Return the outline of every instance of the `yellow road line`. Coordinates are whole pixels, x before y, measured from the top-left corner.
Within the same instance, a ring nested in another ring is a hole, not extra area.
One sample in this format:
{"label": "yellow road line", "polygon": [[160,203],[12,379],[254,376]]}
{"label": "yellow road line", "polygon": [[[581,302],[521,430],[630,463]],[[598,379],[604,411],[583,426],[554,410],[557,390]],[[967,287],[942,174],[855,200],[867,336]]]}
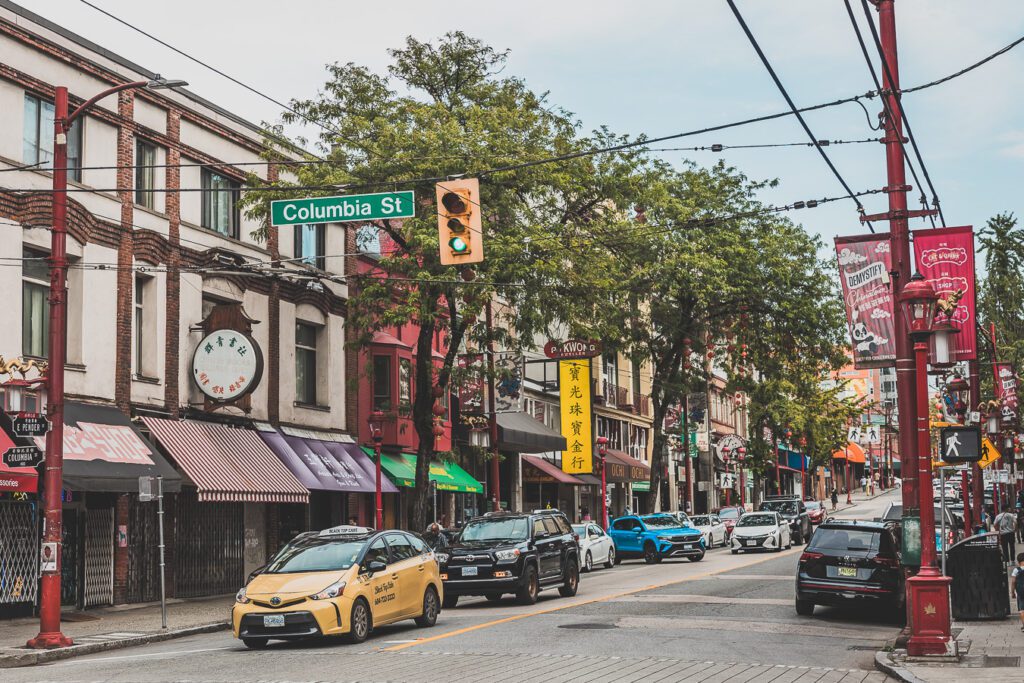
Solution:
{"label": "yellow road line", "polygon": [[572,608],[606,601],[638,593],[696,580],[752,566],[791,554],[795,554],[794,550],[784,553],[771,555],[740,566],[705,572],[684,578],[641,587],[618,593],[581,601],[557,605],[552,607],[490,621],[406,643],[398,644],[381,650],[387,652],[398,651],[502,624]]}

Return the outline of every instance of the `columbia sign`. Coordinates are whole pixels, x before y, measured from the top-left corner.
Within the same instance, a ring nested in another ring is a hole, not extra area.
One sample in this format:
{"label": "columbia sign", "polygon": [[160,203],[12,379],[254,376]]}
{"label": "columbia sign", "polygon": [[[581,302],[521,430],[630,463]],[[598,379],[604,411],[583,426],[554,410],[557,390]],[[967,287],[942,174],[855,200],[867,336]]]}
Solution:
{"label": "columbia sign", "polygon": [[271,223],[275,226],[297,225],[301,224],[382,220],[413,217],[415,213],[413,190],[395,192],[271,201]]}

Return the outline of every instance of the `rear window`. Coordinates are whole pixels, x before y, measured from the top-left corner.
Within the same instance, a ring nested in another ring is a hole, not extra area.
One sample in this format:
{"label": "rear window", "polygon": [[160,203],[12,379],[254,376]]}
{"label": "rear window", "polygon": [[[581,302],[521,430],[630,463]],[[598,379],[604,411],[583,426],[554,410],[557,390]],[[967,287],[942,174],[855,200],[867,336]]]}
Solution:
{"label": "rear window", "polygon": [[819,528],[814,534],[807,550],[825,550],[845,552],[850,551],[877,551],[881,534],[879,531],[833,528]]}

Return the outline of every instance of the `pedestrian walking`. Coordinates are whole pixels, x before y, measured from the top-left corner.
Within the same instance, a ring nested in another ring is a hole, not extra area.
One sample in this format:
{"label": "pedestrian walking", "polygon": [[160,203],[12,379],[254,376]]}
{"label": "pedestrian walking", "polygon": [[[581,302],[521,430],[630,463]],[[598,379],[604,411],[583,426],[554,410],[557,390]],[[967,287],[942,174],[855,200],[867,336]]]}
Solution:
{"label": "pedestrian walking", "polygon": [[867,492],[868,480],[866,476],[862,476],[861,481],[862,492],[866,494]]}
{"label": "pedestrian walking", "polygon": [[830,498],[831,502],[832,509],[833,513],[837,509],[838,497],[838,491],[836,487],[833,487]]}
{"label": "pedestrian walking", "polygon": [[1000,544],[1002,548],[1005,562],[1010,565],[1013,561],[1015,556],[1015,535],[1017,523],[1016,513],[1008,510],[1003,510],[995,519],[994,524],[995,530],[999,533]]}
{"label": "pedestrian walking", "polygon": [[1021,622],[1021,631],[1024,632],[1024,553],[1021,553],[1016,556],[1017,566],[1013,569],[1011,587],[1012,595],[1016,600],[1018,610]]}

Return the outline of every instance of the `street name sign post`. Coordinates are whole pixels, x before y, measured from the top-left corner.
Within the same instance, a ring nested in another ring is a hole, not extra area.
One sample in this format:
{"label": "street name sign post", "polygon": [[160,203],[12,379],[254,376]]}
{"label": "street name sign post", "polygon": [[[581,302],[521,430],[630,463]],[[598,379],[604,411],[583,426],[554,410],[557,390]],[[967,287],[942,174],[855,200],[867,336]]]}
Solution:
{"label": "street name sign post", "polygon": [[410,218],[415,215],[414,191],[397,191],[395,192],[279,200],[271,201],[271,225],[278,226],[298,225],[310,223],[358,222],[388,219]]}
{"label": "street name sign post", "polygon": [[3,453],[2,460],[4,465],[8,467],[37,467],[43,460],[43,452],[35,446],[14,446],[9,448]]}
{"label": "street name sign post", "polygon": [[[139,502],[148,502],[154,499],[157,501],[158,510],[157,510],[159,526],[159,555],[161,602],[161,612],[162,628],[167,629],[166,591],[165,570],[164,512],[163,501],[162,476],[153,477],[144,475],[139,477]],[[154,479],[156,484],[156,492],[152,491]]]}
{"label": "street name sign post", "polygon": [[14,436],[24,438],[31,438],[45,436],[50,428],[49,420],[43,415],[39,413],[32,413],[22,412],[11,415],[12,432]]}

